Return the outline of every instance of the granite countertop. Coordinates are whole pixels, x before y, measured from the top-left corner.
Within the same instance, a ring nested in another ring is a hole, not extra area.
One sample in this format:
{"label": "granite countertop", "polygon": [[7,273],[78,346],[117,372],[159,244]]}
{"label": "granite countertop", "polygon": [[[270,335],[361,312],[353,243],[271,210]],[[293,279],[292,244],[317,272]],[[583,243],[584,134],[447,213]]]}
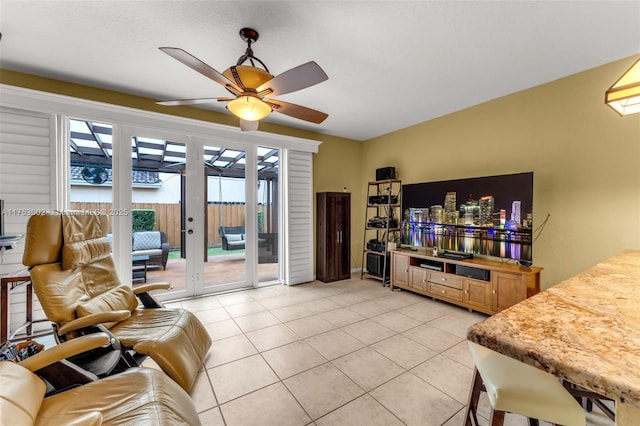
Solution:
{"label": "granite countertop", "polygon": [[468,339],[511,357],[544,370],[601,394],[640,408],[640,250],[627,250],[573,277],[511,307],[471,327],[468,333]]}

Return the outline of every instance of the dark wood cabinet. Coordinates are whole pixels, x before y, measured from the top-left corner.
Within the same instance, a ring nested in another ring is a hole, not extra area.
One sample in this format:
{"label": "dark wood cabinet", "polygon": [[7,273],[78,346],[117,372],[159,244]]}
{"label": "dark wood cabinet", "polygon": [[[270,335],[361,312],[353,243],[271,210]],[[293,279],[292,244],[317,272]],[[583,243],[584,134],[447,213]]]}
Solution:
{"label": "dark wood cabinet", "polygon": [[325,282],[341,280],[350,278],[351,263],[350,242],[350,193],[336,192],[322,192],[317,194],[316,205],[316,222],[317,226],[316,239],[316,279]]}

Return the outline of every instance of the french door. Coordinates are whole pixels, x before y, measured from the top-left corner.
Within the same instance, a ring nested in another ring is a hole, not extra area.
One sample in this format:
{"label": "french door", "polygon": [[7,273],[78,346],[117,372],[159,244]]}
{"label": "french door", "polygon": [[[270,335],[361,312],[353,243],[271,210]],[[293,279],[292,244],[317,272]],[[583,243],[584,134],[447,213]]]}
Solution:
{"label": "french door", "polygon": [[[161,300],[171,300],[280,282],[281,272],[278,249],[281,245],[279,239],[278,196],[279,150],[238,143],[233,144],[154,129],[116,126],[111,135],[113,200],[111,210],[131,213],[111,217],[114,255],[122,281],[137,283],[170,282],[171,289],[153,292]],[[269,194],[266,202],[265,191]]]}

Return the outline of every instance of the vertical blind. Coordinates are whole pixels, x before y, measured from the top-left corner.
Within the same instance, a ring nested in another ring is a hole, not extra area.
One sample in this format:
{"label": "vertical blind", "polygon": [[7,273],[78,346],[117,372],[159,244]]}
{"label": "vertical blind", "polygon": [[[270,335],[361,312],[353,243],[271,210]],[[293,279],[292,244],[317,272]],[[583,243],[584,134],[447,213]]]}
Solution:
{"label": "vertical blind", "polygon": [[286,201],[287,205],[286,212],[287,231],[285,284],[292,285],[313,281],[313,226],[312,195],[313,191],[312,172],[312,154],[308,152],[303,152],[291,150],[287,150],[286,172],[287,176]]}
{"label": "vertical blind", "polygon": [[[46,114],[0,107],[0,199],[4,199],[4,222],[7,234],[25,234],[28,218],[37,211],[49,210],[52,206],[51,199],[50,116]],[[24,239],[12,249],[6,250],[2,256],[0,267],[0,275],[13,274],[26,268],[21,264],[24,247]],[[14,331],[15,326],[24,323],[26,309],[24,287],[12,291],[10,311],[10,334]],[[36,300],[33,310],[35,319],[43,318],[44,314]]]}

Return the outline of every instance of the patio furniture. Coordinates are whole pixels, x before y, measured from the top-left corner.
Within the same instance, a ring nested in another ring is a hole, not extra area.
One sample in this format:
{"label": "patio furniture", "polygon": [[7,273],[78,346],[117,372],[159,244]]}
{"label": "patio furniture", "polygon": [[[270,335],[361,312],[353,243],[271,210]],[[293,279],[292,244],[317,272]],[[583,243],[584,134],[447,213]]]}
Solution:
{"label": "patio furniture", "polygon": [[148,256],[149,258],[146,264],[147,268],[154,267],[162,267],[163,270],[166,270],[166,266],[170,249],[166,234],[161,231],[135,231],[132,235],[132,257],[143,256]]}
{"label": "patio furniture", "polygon": [[222,242],[222,250],[236,250],[245,248],[245,226],[233,226],[229,227],[225,226],[219,226],[219,234],[221,238]]}
{"label": "patio furniture", "polygon": [[141,282],[146,283],[147,279],[147,275],[149,256],[147,255],[133,255],[132,258],[132,282],[135,283],[138,281],[143,281]]}

